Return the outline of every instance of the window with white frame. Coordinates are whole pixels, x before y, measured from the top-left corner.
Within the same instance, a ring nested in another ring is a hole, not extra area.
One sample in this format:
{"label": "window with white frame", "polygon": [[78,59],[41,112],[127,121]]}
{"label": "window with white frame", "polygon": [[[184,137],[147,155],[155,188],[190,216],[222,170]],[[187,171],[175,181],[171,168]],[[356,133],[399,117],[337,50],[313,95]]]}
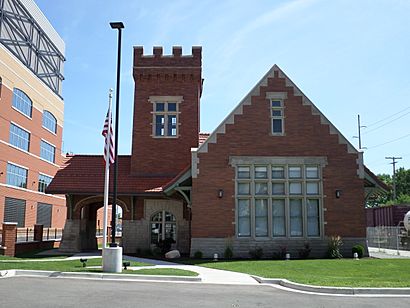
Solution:
{"label": "window with white frame", "polygon": [[25,168],[15,165],[11,163],[7,163],[7,184],[10,185],[23,188],[27,188],[27,184],[28,170]]}
{"label": "window with white frame", "polygon": [[33,105],[31,100],[24,92],[17,88],[13,88],[13,93],[12,106],[27,116],[31,118],[32,116],[32,105]]}
{"label": "window with white frame", "polygon": [[10,133],[9,140],[10,144],[11,144],[25,151],[29,151],[30,139],[30,133],[27,131],[12,123],[10,125]]}
{"label": "window with white frame", "polygon": [[313,165],[301,164],[297,165],[289,164],[249,164],[247,165],[236,165],[236,191],[237,233],[238,237],[251,237],[255,238],[262,237],[268,238],[285,237],[321,237],[321,205],[322,201],[321,182],[321,165]]}
{"label": "window with white frame", "polygon": [[178,137],[178,109],[179,101],[154,101],[153,104],[153,135],[156,137]]}
{"label": "window with white frame", "polygon": [[283,100],[273,99],[271,101],[271,126],[272,134],[275,135],[283,135],[284,133],[284,113]]}
{"label": "window with white frame", "polygon": [[38,185],[38,191],[41,192],[45,193],[45,191],[48,186],[51,182],[52,181],[52,177],[47,176],[43,174],[39,174]]}
{"label": "window with white frame", "polygon": [[41,140],[40,147],[40,157],[50,162],[54,163],[55,161],[55,147],[52,145],[43,140]]}
{"label": "window with white frame", "polygon": [[45,128],[54,133],[56,133],[57,129],[57,121],[53,114],[50,112],[46,110],[45,109],[43,113],[42,126]]}

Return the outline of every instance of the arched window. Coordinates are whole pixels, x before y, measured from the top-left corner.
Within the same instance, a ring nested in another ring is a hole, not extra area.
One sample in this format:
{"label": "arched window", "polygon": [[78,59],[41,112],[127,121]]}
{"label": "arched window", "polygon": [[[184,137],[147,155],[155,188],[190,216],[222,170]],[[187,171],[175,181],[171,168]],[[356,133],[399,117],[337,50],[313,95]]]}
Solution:
{"label": "arched window", "polygon": [[31,100],[24,92],[17,88],[14,88],[13,93],[12,106],[14,107],[21,112],[31,118],[32,116],[32,102]]}
{"label": "arched window", "polygon": [[159,246],[165,241],[169,241],[175,244],[176,240],[176,220],[175,216],[171,213],[166,211],[160,211],[153,215],[150,220],[151,226],[151,244],[155,244]]}
{"label": "arched window", "polygon": [[54,133],[56,133],[57,129],[57,121],[53,114],[50,112],[46,110],[45,109],[43,113],[42,126],[45,128],[49,130]]}

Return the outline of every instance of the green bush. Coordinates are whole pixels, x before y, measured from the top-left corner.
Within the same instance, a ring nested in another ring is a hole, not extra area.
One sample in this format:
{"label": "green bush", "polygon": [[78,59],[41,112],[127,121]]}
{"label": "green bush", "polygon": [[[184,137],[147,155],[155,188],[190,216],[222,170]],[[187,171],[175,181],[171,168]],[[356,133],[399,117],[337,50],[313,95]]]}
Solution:
{"label": "green bush", "polygon": [[343,244],[342,239],[340,236],[331,236],[329,240],[328,247],[328,257],[331,258],[335,259],[338,258],[343,258],[342,254],[340,253],[340,249]]}
{"label": "green bush", "polygon": [[288,250],[287,246],[280,246],[278,252],[274,252],[273,255],[273,259],[280,260],[284,260],[286,257],[287,252],[288,254]]}
{"label": "green bush", "polygon": [[259,247],[256,248],[249,251],[249,255],[250,255],[252,259],[261,259],[263,256],[263,249]]}
{"label": "green bush", "polygon": [[233,257],[233,252],[231,247],[229,246],[227,247],[226,248],[224,252],[224,258],[227,259],[232,259]]}
{"label": "green bush", "polygon": [[362,245],[358,244],[358,245],[353,246],[352,251],[352,255],[354,255],[354,253],[357,253],[359,258],[362,258],[364,254],[365,249],[364,248]]}
{"label": "green bush", "polygon": [[194,258],[197,259],[202,259],[203,255],[204,254],[200,251],[196,251],[194,254]]}
{"label": "green bush", "polygon": [[307,259],[308,258],[311,251],[310,244],[309,242],[305,242],[303,248],[299,250],[299,258],[303,259]]}

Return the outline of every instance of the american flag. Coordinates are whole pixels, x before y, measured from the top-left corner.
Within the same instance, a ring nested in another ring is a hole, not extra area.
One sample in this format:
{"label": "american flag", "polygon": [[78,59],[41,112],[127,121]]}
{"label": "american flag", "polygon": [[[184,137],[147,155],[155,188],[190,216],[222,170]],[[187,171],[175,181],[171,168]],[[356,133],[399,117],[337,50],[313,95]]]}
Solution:
{"label": "american flag", "polygon": [[[115,160],[114,142],[114,138],[112,125],[111,110],[109,109],[105,120],[103,129],[102,134],[105,138],[104,157],[106,161],[107,151],[109,151],[109,160],[110,164],[113,164]],[[108,133],[108,128],[110,131],[110,133]]]}

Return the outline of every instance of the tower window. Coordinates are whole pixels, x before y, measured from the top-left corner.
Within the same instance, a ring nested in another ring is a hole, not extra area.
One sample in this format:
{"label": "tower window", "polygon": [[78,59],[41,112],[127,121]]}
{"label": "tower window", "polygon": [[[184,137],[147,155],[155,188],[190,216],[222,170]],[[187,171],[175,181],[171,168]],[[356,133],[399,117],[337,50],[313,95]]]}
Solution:
{"label": "tower window", "polygon": [[156,97],[150,99],[153,104],[153,136],[157,138],[159,137],[170,138],[177,138],[179,133],[178,131],[179,129],[179,104],[182,100],[182,97],[175,97],[175,100],[171,99],[174,97]]}

